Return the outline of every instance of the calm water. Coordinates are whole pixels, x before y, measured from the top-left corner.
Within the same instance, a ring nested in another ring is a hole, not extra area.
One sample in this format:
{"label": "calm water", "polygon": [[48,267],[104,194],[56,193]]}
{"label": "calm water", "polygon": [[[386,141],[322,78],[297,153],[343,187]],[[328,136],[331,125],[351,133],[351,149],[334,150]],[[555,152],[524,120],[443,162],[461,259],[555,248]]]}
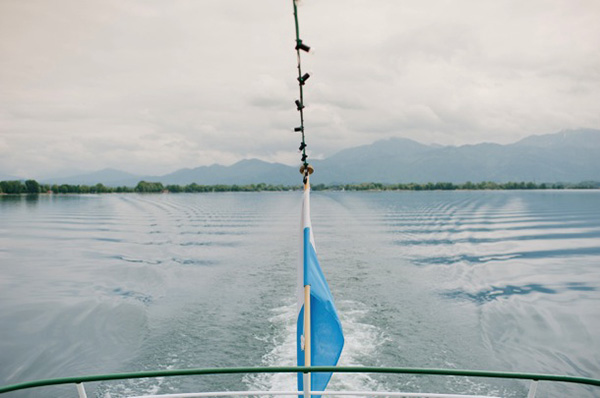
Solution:
{"label": "calm water", "polygon": [[[62,196],[31,198],[0,197],[0,384],[73,375],[155,369],[294,364],[294,288],[299,236],[300,193]],[[348,342],[340,363],[347,365],[443,367],[553,373],[600,377],[600,192],[463,192],[313,193],[313,224],[320,260],[336,300]],[[224,387],[228,389],[294,388],[294,377],[269,375],[261,377],[184,378],[90,384],[90,396],[118,397],[125,393],[162,393]],[[501,394],[507,397],[526,396],[526,384],[475,379],[364,376],[359,378],[335,375],[332,387],[347,389],[398,389]],[[540,384],[540,396],[600,396],[600,390]],[[74,387],[56,387],[12,394],[8,397],[75,395]]]}

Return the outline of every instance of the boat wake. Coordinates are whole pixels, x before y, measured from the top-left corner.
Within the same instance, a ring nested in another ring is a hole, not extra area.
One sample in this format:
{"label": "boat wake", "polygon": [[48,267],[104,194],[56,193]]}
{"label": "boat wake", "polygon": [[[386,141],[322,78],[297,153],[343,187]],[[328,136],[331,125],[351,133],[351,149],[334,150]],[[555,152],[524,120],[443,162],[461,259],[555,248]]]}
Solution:
{"label": "boat wake", "polygon": [[[345,344],[338,366],[366,366],[375,364],[376,353],[378,349],[387,339],[382,330],[363,321],[368,311],[367,306],[358,302],[346,300],[337,303],[345,337]],[[271,309],[272,315],[269,319],[270,326],[266,335],[256,337],[272,348],[262,357],[262,366],[296,366],[296,303]],[[297,389],[295,374],[257,374],[245,376],[244,381],[250,390],[272,390],[277,391]],[[377,381],[367,374],[336,374],[332,378],[327,389],[336,390],[356,391],[365,390],[376,391],[383,388]]]}

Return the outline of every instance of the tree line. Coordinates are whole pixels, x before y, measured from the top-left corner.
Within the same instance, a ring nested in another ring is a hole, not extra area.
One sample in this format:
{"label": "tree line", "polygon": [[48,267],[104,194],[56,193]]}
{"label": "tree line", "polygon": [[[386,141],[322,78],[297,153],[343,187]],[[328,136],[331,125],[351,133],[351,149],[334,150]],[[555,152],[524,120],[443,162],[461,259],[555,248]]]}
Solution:
{"label": "tree line", "polygon": [[473,182],[459,183],[442,182],[432,183],[404,183],[394,184],[372,183],[350,184],[331,184],[333,185],[318,184],[310,187],[313,191],[326,190],[370,191],[395,191],[399,190],[416,191],[449,190],[528,190],[561,189],[600,189],[600,182],[591,181],[574,184],[572,183],[548,183],[520,182],[512,182],[500,183],[488,181],[474,183]]}
{"label": "tree line", "polygon": [[[34,180],[24,181],[0,181],[0,194],[38,194],[43,193],[66,194],[132,193],[158,193],[162,192],[177,193],[226,192],[294,191],[303,189],[301,185],[292,186],[267,184],[263,183],[242,185],[201,185],[194,183],[186,185],[164,185],[159,182],[140,181],[135,187],[122,186],[118,187],[109,187],[100,183],[93,185],[53,184],[41,184]],[[600,182],[583,182],[576,184],[554,183],[515,182],[499,183],[489,181],[475,183],[469,182],[457,184],[447,182],[429,183],[386,184],[380,183],[340,184],[316,184],[310,187],[315,191],[396,191],[401,190],[414,191],[449,190],[521,190],[544,189],[600,189]]]}
{"label": "tree line", "polygon": [[100,183],[93,185],[57,184],[41,184],[34,180],[21,181],[17,180],[15,181],[0,181],[0,194],[38,194],[42,193],[65,194],[88,194],[111,193],[157,193],[166,192],[179,193],[218,192],[247,192],[270,191],[287,191],[301,188],[300,186],[290,187],[282,185],[261,184],[235,185],[226,185],[222,184],[214,185],[201,185],[194,183],[187,185],[164,185],[159,182],[154,182],[140,181],[135,187],[123,186],[112,187],[106,186]]}

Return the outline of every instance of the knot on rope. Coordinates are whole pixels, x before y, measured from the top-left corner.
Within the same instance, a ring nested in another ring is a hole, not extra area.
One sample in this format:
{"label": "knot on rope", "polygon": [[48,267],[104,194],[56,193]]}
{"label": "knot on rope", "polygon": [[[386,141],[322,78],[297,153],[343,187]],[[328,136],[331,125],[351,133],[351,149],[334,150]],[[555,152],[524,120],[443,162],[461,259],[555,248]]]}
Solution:
{"label": "knot on rope", "polygon": [[304,163],[300,168],[300,172],[303,176],[303,180],[304,184],[306,184],[308,180],[308,176],[314,172],[314,168],[309,164],[308,163]]}
{"label": "knot on rope", "polygon": [[296,43],[297,43],[295,49],[298,50],[302,50],[306,52],[308,52],[310,51],[310,47],[307,45],[303,44],[302,40],[298,39],[297,38]]}
{"label": "knot on rope", "polygon": [[309,73],[305,73],[305,74],[297,78],[297,79],[302,87],[311,75]]}

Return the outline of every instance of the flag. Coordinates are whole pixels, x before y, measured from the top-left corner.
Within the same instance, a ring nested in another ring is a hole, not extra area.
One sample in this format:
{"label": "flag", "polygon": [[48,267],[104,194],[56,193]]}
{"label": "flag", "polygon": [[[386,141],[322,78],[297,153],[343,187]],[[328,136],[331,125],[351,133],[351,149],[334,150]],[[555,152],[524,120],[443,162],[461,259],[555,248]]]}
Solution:
{"label": "flag", "polygon": [[[324,276],[317,258],[310,218],[310,188],[307,183],[304,192],[302,210],[302,242],[301,259],[298,269],[297,309],[298,313],[297,324],[297,360],[298,366],[304,366],[305,362],[304,341],[304,286],[310,285],[310,304],[311,348],[310,352],[311,366],[336,366],[344,344],[344,339],[341,325],[330,289]],[[331,373],[311,373],[311,391],[324,391],[332,375]],[[299,391],[303,391],[303,379],[302,374],[298,374],[298,385]],[[312,395],[317,398],[321,395]]]}

